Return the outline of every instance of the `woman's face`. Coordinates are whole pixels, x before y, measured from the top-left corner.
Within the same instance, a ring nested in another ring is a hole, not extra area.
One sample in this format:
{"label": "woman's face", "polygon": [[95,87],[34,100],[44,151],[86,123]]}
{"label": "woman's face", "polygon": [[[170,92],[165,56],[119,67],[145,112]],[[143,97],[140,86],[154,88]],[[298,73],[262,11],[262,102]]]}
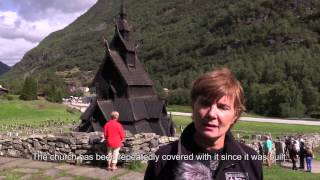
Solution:
{"label": "woman's face", "polygon": [[216,140],[221,137],[225,138],[224,137],[226,133],[230,127],[235,121],[237,117],[235,112],[234,105],[234,100],[228,96],[224,96],[215,102],[203,96],[199,96],[193,105],[193,120],[197,134],[206,139]]}

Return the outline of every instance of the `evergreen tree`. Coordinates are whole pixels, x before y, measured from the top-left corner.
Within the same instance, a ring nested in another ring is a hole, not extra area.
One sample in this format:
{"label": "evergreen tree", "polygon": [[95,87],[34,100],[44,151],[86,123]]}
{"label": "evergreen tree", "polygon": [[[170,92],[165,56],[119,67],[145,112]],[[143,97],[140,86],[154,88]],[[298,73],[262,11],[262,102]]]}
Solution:
{"label": "evergreen tree", "polygon": [[21,92],[20,99],[25,100],[36,100],[37,98],[37,83],[33,78],[29,77],[28,76],[25,80],[23,87]]}
{"label": "evergreen tree", "polygon": [[63,94],[63,93],[62,89],[53,85],[51,85],[51,87],[49,91],[48,92],[48,101],[54,102],[58,102],[58,103],[62,102]]}

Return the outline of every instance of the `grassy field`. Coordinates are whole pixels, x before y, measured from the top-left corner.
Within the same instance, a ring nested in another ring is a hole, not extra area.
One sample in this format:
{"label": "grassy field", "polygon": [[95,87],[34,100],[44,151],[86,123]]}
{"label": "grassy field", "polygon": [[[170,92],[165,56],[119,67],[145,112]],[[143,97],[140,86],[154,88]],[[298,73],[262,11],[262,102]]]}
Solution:
{"label": "grassy field", "polygon": [[2,125],[14,125],[27,124],[33,127],[37,127],[41,122],[51,121],[64,122],[79,121],[80,112],[72,111],[67,111],[65,106],[60,104],[52,103],[44,100],[26,101],[21,101],[16,99],[11,101],[4,100],[0,100],[0,129]]}
{"label": "grassy field", "polygon": [[264,167],[264,173],[263,171],[264,179],[267,180],[301,180],[299,179],[308,180],[319,180],[320,178],[320,174],[309,173],[301,171],[292,171],[294,170],[284,168],[274,165],[275,166],[268,167]]}
{"label": "grassy field", "polygon": [[[11,101],[4,100],[0,100],[0,129],[2,125],[8,125],[13,124],[17,125],[22,124],[26,124],[37,127],[41,122],[51,121],[68,122],[74,121],[78,122],[79,120],[80,112],[73,112],[67,111],[65,106],[60,104],[52,103],[44,100],[28,101],[22,101],[15,99]],[[242,135],[248,135],[260,133],[261,134],[267,134],[271,133],[273,136],[277,136],[293,134],[308,133],[316,133],[320,132],[320,126],[297,125],[279,124],[269,123],[253,122],[249,122],[239,121],[233,129],[233,133],[239,133]],[[186,127],[191,121],[190,117],[177,116],[173,116],[173,120],[174,120],[177,126],[178,132],[181,126]],[[189,107],[185,106],[171,106],[169,110],[174,110],[174,108],[179,108],[176,110],[180,111],[183,109],[187,111]]]}
{"label": "grassy field", "polygon": [[[232,131],[235,133],[239,133],[241,135],[264,134],[268,134],[271,133],[272,136],[294,135],[295,134],[316,133],[320,133],[320,126],[301,125],[281,124],[270,123],[258,122],[250,122],[240,121],[234,126]],[[178,132],[179,132],[181,126],[185,127],[187,125],[191,122],[191,118],[189,117],[177,116],[173,116],[173,119],[177,126]]]}
{"label": "grassy field", "polygon": [[191,106],[174,105],[170,105],[167,107],[167,111],[176,112],[182,112],[191,113],[192,111]]}

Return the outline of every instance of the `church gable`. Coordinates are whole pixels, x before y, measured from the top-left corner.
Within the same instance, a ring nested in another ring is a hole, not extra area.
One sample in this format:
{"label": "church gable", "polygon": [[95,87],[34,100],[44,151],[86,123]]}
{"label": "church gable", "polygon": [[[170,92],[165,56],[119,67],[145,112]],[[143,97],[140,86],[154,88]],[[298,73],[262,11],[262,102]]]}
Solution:
{"label": "church gable", "polygon": [[169,119],[166,112],[164,103],[156,94],[153,89],[153,84],[149,76],[145,70],[139,60],[135,50],[134,43],[130,41],[130,27],[126,19],[126,14],[123,5],[120,14],[120,18],[117,19],[115,29],[115,34],[110,45],[105,40],[106,52],[105,57],[93,81],[92,85],[96,87],[97,98],[81,116],[82,122],[78,128],[79,131],[93,131],[102,129],[104,124],[110,117],[110,113],[115,110],[119,112],[119,122],[123,125],[125,129],[133,134],[143,132],[153,132],[160,135],[165,135],[169,136],[173,135],[171,118]]}

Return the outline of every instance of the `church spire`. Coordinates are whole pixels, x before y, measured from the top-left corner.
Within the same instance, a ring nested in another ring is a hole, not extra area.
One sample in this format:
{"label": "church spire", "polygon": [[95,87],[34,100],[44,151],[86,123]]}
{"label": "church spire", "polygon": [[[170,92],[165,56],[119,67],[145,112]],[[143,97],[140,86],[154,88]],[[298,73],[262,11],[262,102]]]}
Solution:
{"label": "church spire", "polygon": [[119,32],[124,39],[124,40],[129,41],[129,40],[130,27],[129,27],[126,17],[127,19],[126,5],[125,0],[121,0],[120,10],[119,15],[121,17],[117,18],[116,23],[117,28],[116,29],[116,34],[118,30]]}
{"label": "church spire", "polygon": [[120,13],[119,14],[121,19],[125,19],[127,16],[126,10],[126,6],[124,0],[121,0]]}

